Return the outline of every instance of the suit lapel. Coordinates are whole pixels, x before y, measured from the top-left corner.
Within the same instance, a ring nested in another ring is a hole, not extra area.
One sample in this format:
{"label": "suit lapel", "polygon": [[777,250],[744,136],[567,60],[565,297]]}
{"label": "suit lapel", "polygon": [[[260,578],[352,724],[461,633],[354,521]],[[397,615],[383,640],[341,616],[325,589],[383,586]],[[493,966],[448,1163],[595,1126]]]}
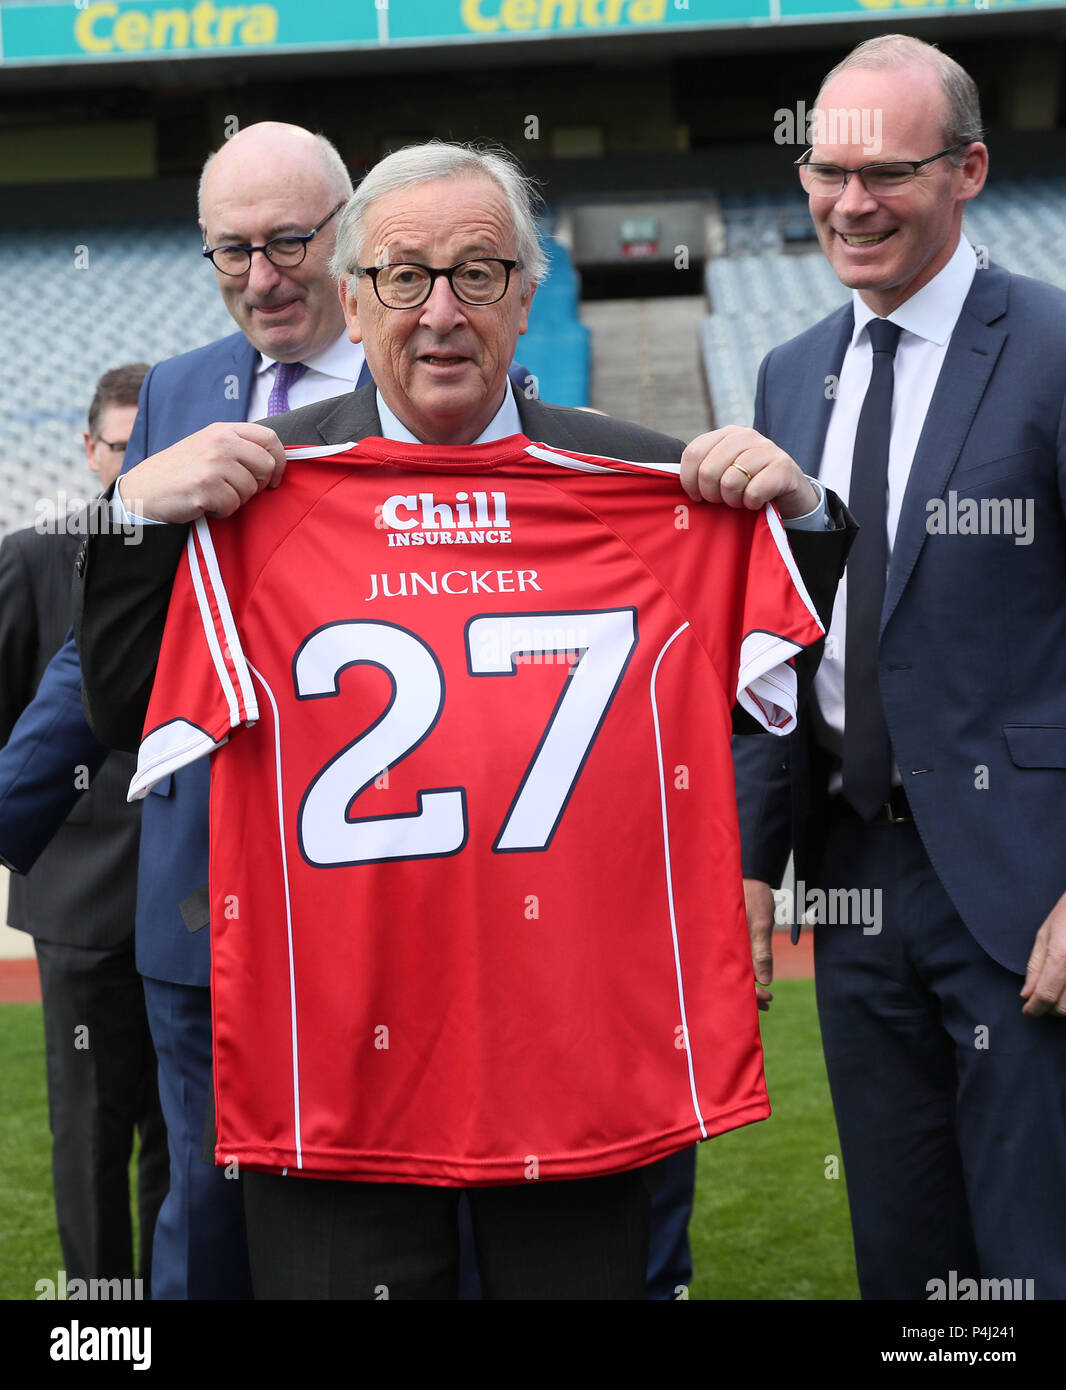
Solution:
{"label": "suit lapel", "polygon": [[913,460],[902,505],[890,566],[882,622],[882,630],[891,616],[914,569],[927,534],[928,502],[944,494],[968,435],[1006,337],[1006,329],[995,323],[1006,311],[1009,274],[996,266],[978,270],[951,338]]}
{"label": "suit lapel", "polygon": [[210,420],[245,421],[252,397],[255,371],[259,358],[258,352],[243,334],[233,334],[228,341],[231,349],[228,360],[222,363],[222,409],[211,414]]}
{"label": "suit lapel", "polygon": [[[854,327],[853,311],[850,303],[824,325],[824,345],[812,345],[806,354],[806,361],[785,405],[789,418],[784,418],[781,404],[774,402],[774,417],[766,433],[798,462],[801,468],[810,475],[817,476],[820,470],[826,435],[842,364]],[[831,365],[828,375],[825,370],[827,361]]]}
{"label": "suit lapel", "polygon": [[559,447],[570,448],[577,452],[583,452],[582,443],[570,429],[564,410],[548,412],[536,399],[526,398],[522,391],[516,390],[514,394],[523,431],[527,438],[535,440],[550,437],[550,442]]}
{"label": "suit lapel", "polygon": [[371,380],[367,385],[359,387],[353,392],[338,398],[336,406],[318,421],[315,428],[321,441],[328,444],[342,443],[380,435],[381,425],[376,406],[376,388]]}

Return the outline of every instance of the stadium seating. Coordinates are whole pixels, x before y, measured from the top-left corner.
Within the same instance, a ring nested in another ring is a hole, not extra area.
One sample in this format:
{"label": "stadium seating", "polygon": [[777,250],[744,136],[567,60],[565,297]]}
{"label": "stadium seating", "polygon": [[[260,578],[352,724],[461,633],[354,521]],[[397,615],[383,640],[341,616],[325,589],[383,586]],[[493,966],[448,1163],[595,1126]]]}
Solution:
{"label": "stadium seating", "polygon": [[[129,361],[156,361],[193,348],[234,331],[209,266],[202,260],[196,227],[184,222],[43,230],[30,242],[23,233],[0,232],[0,275],[6,290],[0,305],[0,340],[8,346],[0,404],[0,534],[35,522],[43,513],[41,503],[51,506],[93,495],[94,489],[81,444],[85,416],[97,379],[105,370]],[[537,378],[543,398],[565,404],[587,404],[589,375],[589,334],[578,318],[578,280],[567,250],[547,239],[552,273],[537,294],[529,334],[520,342],[519,357]]]}
{"label": "stadium seating", "polygon": [[[0,231],[0,274],[7,290],[0,304],[0,338],[8,345],[0,410],[0,533],[35,522],[41,499],[84,498],[93,490],[80,443],[84,417],[96,380],[105,369],[132,360],[154,361],[195,347],[233,330],[209,268],[201,261],[196,229],[184,221],[42,230],[31,242],[23,233]],[[700,327],[700,348],[716,423],[750,421],[758,365],[765,352],[841,304],[848,297],[818,250],[796,250],[806,200],[799,193],[723,194],[720,199],[726,230],[726,254],[709,262],[704,276],[709,312]],[[981,254],[1010,269],[1066,288],[1066,266],[1058,251],[1066,242],[1066,177],[995,181],[968,210],[964,229]],[[591,339],[579,316],[579,278],[566,248],[545,234],[551,269],[534,302],[529,331],[519,344],[519,358],[534,373],[544,399],[574,406],[588,403]]]}
{"label": "stadium seating", "polygon": [[109,368],[135,360],[152,362],[195,347],[233,330],[210,269],[202,259],[195,224],[166,224],[41,230],[31,242],[23,233],[0,232],[0,276],[6,289],[0,305],[0,338],[7,347],[4,394],[0,402],[0,532],[35,523],[42,498],[54,505],[61,492],[71,499],[92,496],[94,489],[81,444],[86,412],[99,376]]}

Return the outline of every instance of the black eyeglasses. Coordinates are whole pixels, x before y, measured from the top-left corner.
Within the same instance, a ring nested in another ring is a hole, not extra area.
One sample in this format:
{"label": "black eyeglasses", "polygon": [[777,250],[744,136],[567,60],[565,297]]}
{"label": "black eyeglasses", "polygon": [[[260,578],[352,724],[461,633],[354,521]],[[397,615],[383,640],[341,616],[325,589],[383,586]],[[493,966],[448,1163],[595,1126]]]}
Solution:
{"label": "black eyeglasses", "polygon": [[810,162],[810,149],[795,162],[804,189],[813,196],[838,197],[846,188],[849,177],[857,175],[868,193],[876,197],[889,197],[903,192],[913,180],[920,168],[968,146],[968,141],[954,145],[924,159],[913,161],[896,161],[888,163],[873,163],[851,170],[832,164]]}
{"label": "black eyeglasses", "polygon": [[302,263],[306,255],[308,245],[322,227],[346,204],[342,200],[307,234],[286,234],[273,238],[262,246],[234,245],[224,245],[209,249],[205,247],[202,253],[220,272],[229,276],[241,276],[249,271],[254,252],[261,251],[271,263],[286,268],[292,268]]}
{"label": "black eyeglasses", "polygon": [[427,300],[438,277],[445,277],[457,299],[468,305],[483,306],[498,302],[507,292],[511,271],[520,266],[519,260],[492,257],[464,261],[448,268],[435,268],[416,263],[399,263],[385,266],[355,267],[355,276],[370,276],[379,301],[390,309],[407,309],[420,306]]}
{"label": "black eyeglasses", "polygon": [[128,440],[109,441],[100,436],[95,436],[95,442],[102,445],[115,452],[124,452],[128,444]]}

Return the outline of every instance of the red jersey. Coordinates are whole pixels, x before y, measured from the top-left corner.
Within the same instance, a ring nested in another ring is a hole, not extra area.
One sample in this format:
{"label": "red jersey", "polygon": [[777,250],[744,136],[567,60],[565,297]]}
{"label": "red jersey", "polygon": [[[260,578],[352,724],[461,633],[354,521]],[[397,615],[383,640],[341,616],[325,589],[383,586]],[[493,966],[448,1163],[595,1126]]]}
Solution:
{"label": "red jersey", "polygon": [[824,635],[772,508],[756,513],[688,502],[678,488],[678,465],[587,457],[513,437],[486,445],[442,448],[372,439],[333,448],[289,449],[285,481],[226,520],[195,524],[176,580],[131,797],[205,752],[212,758],[210,872],[216,1161],[325,1177],[467,1186],[589,1176],[643,1165],[700,1139],[768,1115],[742,887],[730,739],[736,700],[775,733],[794,727],[796,680],[789,658]]}

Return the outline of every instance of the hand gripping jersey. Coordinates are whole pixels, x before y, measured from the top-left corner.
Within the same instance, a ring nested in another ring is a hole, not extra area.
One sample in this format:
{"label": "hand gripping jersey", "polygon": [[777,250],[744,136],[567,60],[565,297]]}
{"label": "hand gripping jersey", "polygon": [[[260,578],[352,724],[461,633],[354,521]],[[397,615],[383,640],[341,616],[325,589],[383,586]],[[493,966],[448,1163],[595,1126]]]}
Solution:
{"label": "hand gripping jersey", "polygon": [[328,449],[289,449],[285,480],[226,520],[194,525],[174,588],[131,798],[188,761],[212,752],[210,878],[217,1161],[324,1177],[450,1185],[501,1184],[597,1175],[645,1164],[689,1143],[768,1115],[742,888],[730,740],[735,700],[778,734],[794,726],[796,681],[788,658],[823,635],[773,509],[753,513],[686,501],[674,465],[581,456],[513,437],[486,445],[438,448],[372,439]]}

